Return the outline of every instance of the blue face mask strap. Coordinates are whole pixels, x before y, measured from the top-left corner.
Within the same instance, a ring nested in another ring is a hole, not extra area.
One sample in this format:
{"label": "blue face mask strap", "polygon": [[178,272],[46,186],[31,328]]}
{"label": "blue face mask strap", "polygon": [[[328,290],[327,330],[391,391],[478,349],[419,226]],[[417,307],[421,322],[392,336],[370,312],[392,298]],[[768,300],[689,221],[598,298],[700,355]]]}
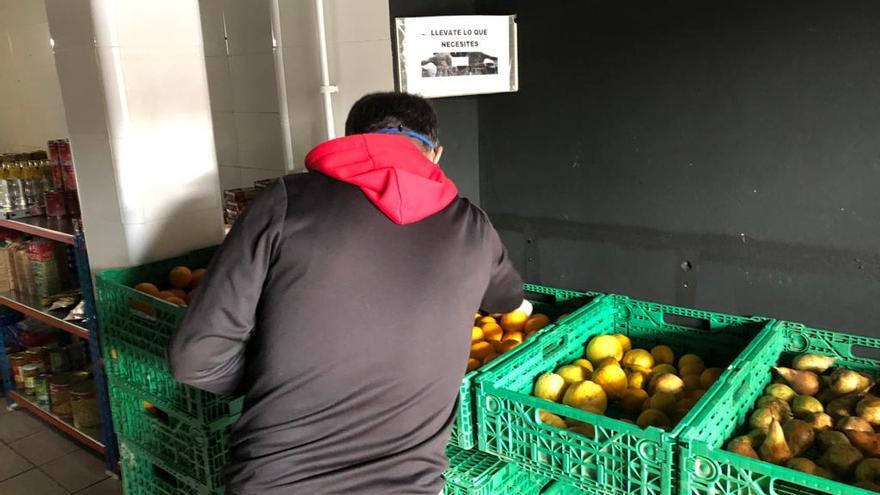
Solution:
{"label": "blue face mask strap", "polygon": [[436,146],[429,138],[424,135],[414,131],[407,129],[396,127],[390,127],[373,132],[379,134],[402,134],[420,141],[426,145],[430,150],[434,150]]}

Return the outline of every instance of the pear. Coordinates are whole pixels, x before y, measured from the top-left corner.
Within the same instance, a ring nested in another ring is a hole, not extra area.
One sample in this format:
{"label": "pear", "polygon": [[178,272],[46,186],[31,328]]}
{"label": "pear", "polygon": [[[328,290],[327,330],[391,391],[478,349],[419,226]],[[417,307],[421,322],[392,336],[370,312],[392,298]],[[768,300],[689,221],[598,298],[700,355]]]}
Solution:
{"label": "pear", "polygon": [[798,394],[787,385],[772,383],[766,387],[764,391],[765,395],[776,397],[787,402],[791,402]]}
{"label": "pear", "polygon": [[831,430],[827,430],[816,433],[816,441],[823,450],[826,450],[834,445],[852,445],[845,434],[838,431]]}
{"label": "pear", "polygon": [[872,431],[871,432],[867,432],[855,430],[850,430],[845,432],[851,444],[864,454],[867,457],[880,457],[880,437]]}
{"label": "pear", "polygon": [[872,395],[868,395],[857,403],[856,410],[857,415],[863,418],[874,425],[880,424],[880,398]]}
{"label": "pear", "polygon": [[880,484],[874,482],[866,481],[857,481],[853,486],[867,490],[876,492],[880,492]]}
{"label": "pear", "polygon": [[823,468],[815,464],[812,460],[802,457],[796,457],[786,463],[786,467],[809,474],[811,474],[826,477],[830,477],[830,472]]}
{"label": "pear", "polygon": [[807,422],[797,419],[786,421],[783,425],[783,430],[786,441],[791,451],[792,455],[796,456],[800,455],[812,447],[815,437],[813,428]]}
{"label": "pear", "polygon": [[765,396],[760,397],[756,402],[754,407],[769,409],[773,412],[774,417],[780,421],[790,419],[793,417],[790,405],[784,400],[771,396]]}
{"label": "pear", "polygon": [[774,367],[774,369],[797,394],[802,395],[807,395],[814,396],[820,391],[820,382],[817,374],[810,371],[801,371],[789,368],[781,367]]}
{"label": "pear", "polygon": [[845,433],[849,430],[874,433],[873,428],[869,422],[863,418],[856,416],[846,416],[848,417],[843,417],[836,423],[836,429]]}
{"label": "pear", "polygon": [[795,417],[802,419],[810,415],[810,414],[824,412],[824,408],[820,401],[814,397],[807,395],[799,395],[793,399],[791,406],[792,411]]}
{"label": "pear", "polygon": [[740,436],[733,439],[728,443],[726,449],[731,452],[735,453],[739,455],[756,459],[760,459],[752,443],[752,439],[744,435],[745,436]]}
{"label": "pear", "polygon": [[768,430],[767,436],[759,448],[758,453],[763,460],[776,464],[783,464],[792,458],[793,454],[787,443],[782,427],[778,421],[774,419],[771,423]]}
{"label": "pear", "polygon": [[820,375],[833,366],[836,358],[815,354],[811,354],[802,354],[794,358],[792,362],[792,367],[797,370],[804,371],[810,371]]}
{"label": "pear", "polygon": [[750,417],[749,424],[752,429],[767,430],[772,422],[778,419],[770,408],[759,408],[754,411]]}
{"label": "pear", "polygon": [[828,414],[823,412],[821,413],[814,413],[803,419],[812,426],[816,430],[830,430],[833,426],[833,418]]}
{"label": "pear", "polygon": [[854,415],[856,404],[861,400],[862,395],[856,393],[852,394],[849,394],[838,397],[827,404],[825,408],[826,412],[836,419],[843,417]]}
{"label": "pear", "polygon": [[758,429],[753,429],[748,433],[744,436],[750,438],[753,448],[758,448],[763,441],[766,437],[766,430]]}
{"label": "pear", "polygon": [[836,475],[842,478],[849,478],[852,474],[857,466],[864,456],[858,449],[851,445],[845,444],[834,444],[829,447],[817,461],[817,464],[830,470]]}
{"label": "pear", "polygon": [[854,393],[866,392],[873,384],[872,380],[866,376],[852,370],[841,368],[837,368],[831,375],[831,388],[835,394],[839,396]]}
{"label": "pear", "polygon": [[855,480],[858,482],[868,482],[875,483],[880,477],[880,459],[863,459],[857,466],[855,470]]}

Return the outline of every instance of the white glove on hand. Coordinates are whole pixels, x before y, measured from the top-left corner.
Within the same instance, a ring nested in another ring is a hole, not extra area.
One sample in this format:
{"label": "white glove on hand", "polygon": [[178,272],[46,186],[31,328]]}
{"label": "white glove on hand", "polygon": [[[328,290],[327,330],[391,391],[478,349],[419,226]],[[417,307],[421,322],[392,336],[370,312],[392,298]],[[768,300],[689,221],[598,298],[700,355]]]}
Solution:
{"label": "white glove on hand", "polygon": [[521,305],[518,310],[524,312],[526,315],[531,316],[533,311],[533,306],[531,302],[527,300],[523,300],[522,304]]}

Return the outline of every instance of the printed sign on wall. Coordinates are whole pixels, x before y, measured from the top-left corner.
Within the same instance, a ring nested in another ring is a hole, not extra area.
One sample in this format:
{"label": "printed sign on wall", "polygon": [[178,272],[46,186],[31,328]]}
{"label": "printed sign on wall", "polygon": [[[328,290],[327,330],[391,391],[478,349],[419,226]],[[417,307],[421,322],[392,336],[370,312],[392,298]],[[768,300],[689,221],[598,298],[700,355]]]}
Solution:
{"label": "printed sign on wall", "polygon": [[396,39],[398,82],[398,89],[428,97],[454,96],[517,91],[518,79],[517,64],[516,25],[514,16],[452,16],[396,18]]}

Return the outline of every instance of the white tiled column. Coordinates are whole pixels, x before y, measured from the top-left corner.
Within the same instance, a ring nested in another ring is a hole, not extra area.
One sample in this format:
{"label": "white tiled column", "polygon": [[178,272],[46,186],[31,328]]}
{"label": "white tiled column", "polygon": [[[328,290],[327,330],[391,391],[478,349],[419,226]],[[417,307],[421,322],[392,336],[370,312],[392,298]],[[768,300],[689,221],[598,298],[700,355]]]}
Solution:
{"label": "white tiled column", "polygon": [[219,243],[222,238],[221,203],[198,0],[47,0],[47,11],[78,178],[86,237],[93,269],[135,264],[176,255],[188,250]]}

